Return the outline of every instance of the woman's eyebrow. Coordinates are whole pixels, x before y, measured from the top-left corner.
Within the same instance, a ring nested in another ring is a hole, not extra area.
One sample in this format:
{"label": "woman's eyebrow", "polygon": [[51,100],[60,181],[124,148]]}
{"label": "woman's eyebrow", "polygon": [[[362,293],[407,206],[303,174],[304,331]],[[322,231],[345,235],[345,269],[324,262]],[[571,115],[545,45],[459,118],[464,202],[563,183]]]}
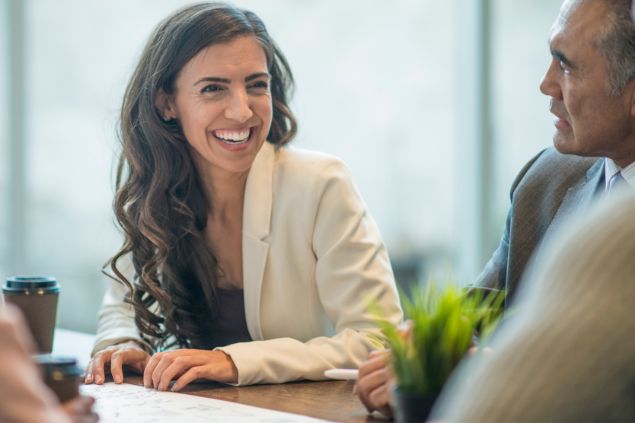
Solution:
{"label": "woman's eyebrow", "polygon": [[249,75],[245,78],[245,82],[248,82],[255,79],[263,77],[268,78],[270,78],[270,74],[266,72],[260,72]]}
{"label": "woman's eyebrow", "polygon": [[[207,76],[200,79],[196,81],[193,85],[195,86],[201,83],[206,82],[215,82],[228,84],[232,81],[230,79],[218,77]],[[260,72],[249,75],[245,79],[245,83],[259,78],[265,77],[266,78],[270,78],[270,74],[266,72]]]}
{"label": "woman's eyebrow", "polygon": [[215,77],[208,76],[200,79],[193,84],[195,86],[203,82],[217,82],[229,84],[231,82],[230,80],[225,78]]}

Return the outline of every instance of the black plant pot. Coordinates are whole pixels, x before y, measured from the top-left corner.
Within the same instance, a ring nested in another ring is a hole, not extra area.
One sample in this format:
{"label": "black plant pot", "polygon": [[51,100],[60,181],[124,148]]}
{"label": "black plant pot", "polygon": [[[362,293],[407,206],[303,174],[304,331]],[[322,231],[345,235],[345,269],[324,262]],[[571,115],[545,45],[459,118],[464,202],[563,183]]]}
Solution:
{"label": "black plant pot", "polygon": [[438,395],[425,396],[401,390],[397,386],[393,386],[391,390],[392,400],[394,406],[394,410],[395,421],[400,423],[425,422],[429,416]]}

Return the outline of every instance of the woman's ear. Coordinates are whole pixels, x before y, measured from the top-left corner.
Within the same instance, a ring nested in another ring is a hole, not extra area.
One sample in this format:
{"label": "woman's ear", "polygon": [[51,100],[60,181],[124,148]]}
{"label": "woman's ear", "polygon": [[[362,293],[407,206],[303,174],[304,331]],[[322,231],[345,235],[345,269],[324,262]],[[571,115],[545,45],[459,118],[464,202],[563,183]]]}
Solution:
{"label": "woman's ear", "polygon": [[160,89],[157,93],[155,100],[155,106],[157,109],[159,114],[164,122],[168,122],[177,118],[176,109],[174,104],[173,97],[165,93],[164,89]]}

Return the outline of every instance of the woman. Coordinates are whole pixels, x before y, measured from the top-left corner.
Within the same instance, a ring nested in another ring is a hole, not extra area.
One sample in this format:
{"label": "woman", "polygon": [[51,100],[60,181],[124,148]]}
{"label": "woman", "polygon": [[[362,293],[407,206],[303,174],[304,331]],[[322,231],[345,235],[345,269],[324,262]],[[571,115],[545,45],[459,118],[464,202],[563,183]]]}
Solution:
{"label": "woman", "polygon": [[341,162],[326,155],[283,147],[295,136],[297,122],[286,104],[293,82],[287,62],[256,15],[224,4],[202,3],[179,10],[158,26],[148,43],[126,91],[121,117],[122,148],[114,209],[126,237],[122,249],[109,261],[114,280],[102,306],[94,355],[86,376],[86,383],[102,383],[107,362],[115,382],[123,382],[123,363],[143,373],[145,386],[178,391],[197,378],[237,384],[274,383],[300,379],[321,379],[326,368],[357,366],[372,348],[381,347],[381,335],[365,307],[369,299],[377,301],[391,321],[400,322],[401,314],[388,258],[376,227]]}

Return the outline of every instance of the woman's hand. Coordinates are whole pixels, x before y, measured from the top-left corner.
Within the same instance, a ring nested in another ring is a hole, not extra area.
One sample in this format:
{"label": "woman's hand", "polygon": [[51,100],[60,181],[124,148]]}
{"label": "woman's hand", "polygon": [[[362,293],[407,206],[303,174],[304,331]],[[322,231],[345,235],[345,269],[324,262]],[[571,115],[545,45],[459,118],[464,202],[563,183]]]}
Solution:
{"label": "woman's hand", "polygon": [[89,384],[94,383],[99,384],[103,384],[105,380],[105,367],[110,362],[110,371],[115,383],[123,383],[123,366],[125,365],[130,367],[139,373],[143,373],[150,357],[150,355],[145,351],[134,341],[129,341],[124,343],[119,344],[108,347],[96,353],[88,365],[84,383]]}
{"label": "woman's hand", "polygon": [[74,423],[96,423],[99,419],[98,415],[93,410],[93,406],[95,402],[94,398],[80,395],[62,404],[62,409],[71,420]]}
{"label": "woman's hand", "polygon": [[153,387],[160,391],[166,391],[173,380],[175,381],[171,391],[179,391],[191,382],[197,379],[206,379],[214,381],[229,383],[236,383],[238,379],[238,372],[230,356],[221,351],[217,350],[179,349],[181,350],[168,351],[154,354],[145,368],[143,380],[145,388]]}
{"label": "woman's hand", "polygon": [[369,412],[376,410],[387,416],[392,416],[392,410],[390,404],[390,392],[389,387],[393,380],[393,376],[388,362],[390,351],[372,351],[369,355],[368,359],[360,366],[358,380],[353,390],[358,396]]}

